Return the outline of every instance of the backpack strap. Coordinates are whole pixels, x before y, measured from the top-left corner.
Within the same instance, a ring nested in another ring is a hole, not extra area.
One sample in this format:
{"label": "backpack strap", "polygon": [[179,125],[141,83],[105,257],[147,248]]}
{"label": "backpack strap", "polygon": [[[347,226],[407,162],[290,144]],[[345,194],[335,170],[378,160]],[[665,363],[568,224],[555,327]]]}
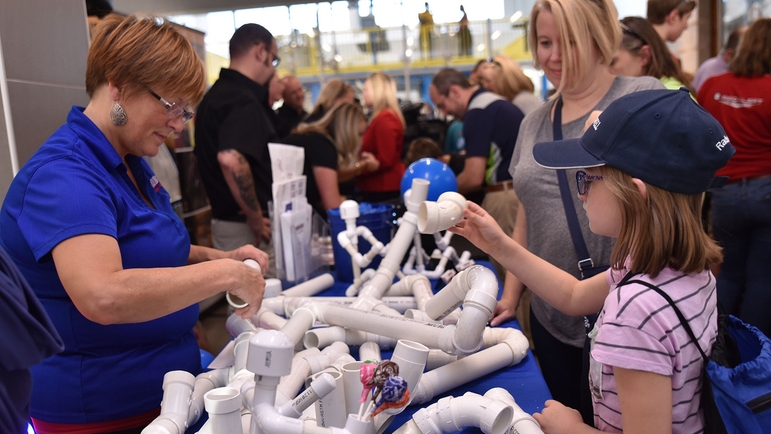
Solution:
{"label": "backpack strap", "polygon": [[675,312],[682,326],[698,349],[706,364],[709,362],[709,358],[700,346],[696,337],[689,325],[689,324],[682,313],[677,307],[675,303],[667,293],[657,286],[645,281],[637,280],[628,280],[622,284],[629,284],[634,283],[643,285],[655,291],[665,299]]}

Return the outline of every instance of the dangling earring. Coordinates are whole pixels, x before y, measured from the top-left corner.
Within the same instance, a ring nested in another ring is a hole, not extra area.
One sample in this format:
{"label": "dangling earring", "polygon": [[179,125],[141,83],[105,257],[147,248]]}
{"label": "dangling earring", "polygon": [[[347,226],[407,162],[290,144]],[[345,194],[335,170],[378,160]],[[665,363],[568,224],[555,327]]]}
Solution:
{"label": "dangling earring", "polygon": [[113,124],[117,126],[122,126],[126,124],[127,120],[127,115],[124,109],[116,101],[112,107],[110,111],[110,118]]}

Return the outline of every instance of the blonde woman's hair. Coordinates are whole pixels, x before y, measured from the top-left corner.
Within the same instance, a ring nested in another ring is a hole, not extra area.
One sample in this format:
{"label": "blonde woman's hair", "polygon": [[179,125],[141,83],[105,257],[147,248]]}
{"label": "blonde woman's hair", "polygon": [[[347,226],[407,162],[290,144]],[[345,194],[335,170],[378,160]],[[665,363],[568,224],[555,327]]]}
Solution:
{"label": "blonde woman's hair", "polygon": [[486,63],[484,67],[493,73],[493,78],[497,93],[510,101],[523,91],[534,92],[534,85],[528,76],[527,77],[517,63],[507,56],[499,55],[495,55],[491,61]]}
{"label": "blonde woman's hair", "polygon": [[96,90],[109,82],[125,90],[130,95],[151,89],[167,98],[178,97],[190,101],[191,105],[195,105],[202,99],[206,85],[204,64],[185,37],[180,34],[172,23],[162,18],[153,16],[145,17],[134,15],[124,17],[111,13],[95,26],[87,59],[86,80],[86,91],[91,98]]}
{"label": "blonde woman's hair", "polygon": [[338,153],[338,163],[340,167],[346,167],[350,165],[355,161],[360,145],[359,129],[361,122],[365,122],[366,118],[360,105],[353,103],[341,103],[330,110],[319,120],[313,123],[301,123],[294,131],[295,134],[301,134],[316,133],[326,135],[334,144]]}
{"label": "blonde woman's hair", "polygon": [[389,109],[395,113],[399,118],[403,126],[407,126],[396,97],[396,85],[391,77],[381,72],[374,72],[365,80],[369,83],[370,95],[373,105],[373,111],[372,120],[383,110]]}
{"label": "blonde woman's hair", "polygon": [[[621,36],[621,29],[617,21],[617,11],[612,0],[537,0],[532,9],[529,42],[535,66],[540,67],[537,56],[538,39],[536,22],[540,12],[547,11],[552,13],[559,32],[562,63],[562,79],[557,90],[558,94],[565,90],[566,83],[574,87],[586,79],[590,66],[597,63],[609,66],[615,52],[619,47]],[[595,58],[594,52],[595,48],[599,53],[599,58]],[[574,47],[574,49],[565,49],[565,47]]]}
{"label": "blonde woman's hair", "polygon": [[338,79],[332,79],[325,84],[320,93],[316,102],[316,104],[308,116],[309,117],[313,117],[325,114],[329,110],[330,110],[337,100],[349,93],[354,93],[354,88]]}
{"label": "blonde woman's hair", "polygon": [[722,261],[721,248],[706,234],[701,221],[702,195],[674,193],[646,183],[647,199],[642,196],[636,188],[630,175],[612,167],[602,166],[600,170],[607,188],[619,199],[622,218],[621,232],[611,255],[611,263],[614,269],[622,269],[627,258],[631,259],[630,269],[637,273],[643,273],[655,278],[666,267],[685,273],[698,273]]}

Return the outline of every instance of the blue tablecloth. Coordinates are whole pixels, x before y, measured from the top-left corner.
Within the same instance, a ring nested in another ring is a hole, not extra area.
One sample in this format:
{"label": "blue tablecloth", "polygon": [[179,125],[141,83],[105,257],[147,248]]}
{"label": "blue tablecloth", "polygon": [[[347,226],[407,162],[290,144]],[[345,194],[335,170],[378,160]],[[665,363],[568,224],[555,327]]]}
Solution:
{"label": "blue tablecloth", "polygon": [[[525,411],[531,414],[542,410],[544,402],[552,398],[534,357],[529,349],[527,356],[518,364],[509,368],[505,368],[458,387],[447,392],[436,396],[431,402],[417,406],[411,406],[396,416],[385,431],[386,434],[391,433],[409,420],[414,412],[421,408],[426,407],[447,396],[461,396],[468,391],[482,395],[492,388],[501,387],[509,391],[519,406]],[[343,296],[350,283],[344,282],[336,282],[333,287],[317,295],[320,296]],[[519,323],[515,319],[505,323],[500,327],[507,327],[520,329]],[[477,261],[478,264],[493,269],[490,263],[486,261]],[[477,429],[467,429],[468,433],[481,432]],[[383,359],[390,357],[390,353],[383,352]],[[499,298],[502,291],[502,284],[499,283]]]}

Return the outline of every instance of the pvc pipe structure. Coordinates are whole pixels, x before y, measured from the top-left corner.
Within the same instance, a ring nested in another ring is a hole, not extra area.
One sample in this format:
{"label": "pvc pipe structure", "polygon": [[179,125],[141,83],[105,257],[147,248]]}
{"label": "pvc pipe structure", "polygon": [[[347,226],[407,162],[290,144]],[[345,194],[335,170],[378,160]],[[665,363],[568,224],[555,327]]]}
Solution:
{"label": "pvc pipe structure", "polygon": [[400,434],[437,434],[457,432],[467,427],[478,427],[486,434],[505,434],[510,427],[513,415],[513,409],[503,402],[469,392],[460,397],[446,397],[433,404],[414,413],[412,420],[394,432]]}
{"label": "pvc pipe structure", "polygon": [[334,277],[328,272],[307,281],[282,291],[281,295],[285,296],[300,297],[309,297],[317,294],[333,286],[334,284]]}
{"label": "pvc pipe structure", "polygon": [[346,398],[344,388],[343,373],[333,370],[326,370],[321,373],[313,377],[314,379],[319,375],[327,374],[333,377],[335,384],[334,389],[324,397],[315,402],[316,417],[316,421],[319,426],[331,428],[332,427],[344,427],[348,413],[346,407]]}
{"label": "pvc pipe structure", "polygon": [[508,432],[523,434],[543,434],[539,423],[529,414],[524,411],[516,403],[512,395],[506,390],[502,388],[492,388],[485,393],[484,396],[491,399],[502,402],[512,408],[513,412],[511,424]]}
{"label": "pvc pipe structure", "polygon": [[204,396],[205,408],[209,415],[209,418],[206,424],[210,433],[214,434],[221,434],[240,433],[242,428],[240,411],[242,406],[240,393],[237,389],[229,387],[222,387],[207,392]]}
{"label": "pvc pipe structure", "polygon": [[303,342],[305,348],[311,348],[316,347],[323,348],[335,342],[342,342],[350,346],[360,346],[367,342],[372,342],[378,345],[382,349],[386,350],[395,348],[396,343],[396,339],[372,333],[335,326],[313,329],[306,332]]}
{"label": "pvc pipe structure", "polygon": [[[358,277],[354,278],[353,282],[346,290],[345,295],[348,297],[354,297],[357,295],[360,288],[363,284],[374,276],[375,270],[370,268],[365,270]],[[381,249],[381,254],[383,251]]]}
{"label": "pvc pipe structure", "polygon": [[402,216],[403,221],[389,245],[387,253],[381,262],[375,275],[362,287],[358,298],[369,297],[380,299],[387,288],[391,286],[396,273],[400,268],[401,261],[409,248],[416,230],[417,220],[416,212],[421,203],[426,199],[428,191],[429,181],[415,178],[412,182],[411,192],[406,201],[407,212]]}
{"label": "pvc pipe structure", "polygon": [[297,394],[304,384],[307,377],[313,372],[310,364],[306,358],[309,358],[321,354],[318,348],[309,348],[295,354],[292,361],[291,370],[289,374],[282,377],[277,388],[276,405],[281,406]]}
{"label": "pvc pipe structure", "polygon": [[288,320],[274,313],[268,309],[261,307],[256,314],[249,318],[253,325],[264,329],[273,330],[280,330],[286,324]]}
{"label": "pvc pipe structure", "polygon": [[184,434],[188,426],[189,405],[192,394],[195,381],[195,377],[191,374],[185,371],[180,370],[167,372],[164,376],[163,383],[163,396],[160,415],[147,426],[142,432],[144,434]]}
{"label": "pvc pipe structure", "polygon": [[[417,387],[424,370],[428,356],[429,348],[419,343],[402,339],[398,342],[390,360],[399,366],[399,374],[407,383],[408,391],[412,394]],[[407,404],[400,408],[385,409],[386,413],[394,415],[403,411],[409,405],[409,401]]]}
{"label": "pvc pipe structure", "polygon": [[[282,315],[290,318],[297,308],[310,304],[317,303],[326,303],[330,302],[345,305],[351,305],[356,301],[356,297],[286,297],[282,296],[263,300],[262,307],[269,310],[278,315]],[[414,297],[408,296],[383,296],[380,301],[390,308],[398,312],[403,313],[409,309],[416,309],[417,305]],[[255,327],[251,326],[251,322],[250,325],[254,331],[260,331]],[[368,269],[371,270],[374,274],[374,270]]]}
{"label": "pvc pipe structure", "polygon": [[518,330],[510,329],[512,332],[509,338],[491,347],[430,371],[423,374],[414,394],[412,404],[422,404],[430,401],[437,395],[474,380],[495,371],[518,363],[526,356],[529,345],[526,338]]}
{"label": "pvc pipe structure", "polygon": [[446,192],[441,194],[436,202],[426,201],[420,204],[418,211],[418,229],[420,233],[431,234],[445,230],[457,224],[463,217],[463,212],[467,207],[467,200],[461,195],[454,192]]}
{"label": "pvc pipe structure", "polygon": [[352,263],[359,267],[359,269],[367,267],[380,252],[384,248],[384,244],[376,238],[366,226],[360,226],[355,228],[355,236],[365,238],[372,246],[366,254],[362,255],[358,250],[358,245],[352,242],[348,235],[347,231],[340,232],[337,238],[339,245],[348,252],[351,257]]}

